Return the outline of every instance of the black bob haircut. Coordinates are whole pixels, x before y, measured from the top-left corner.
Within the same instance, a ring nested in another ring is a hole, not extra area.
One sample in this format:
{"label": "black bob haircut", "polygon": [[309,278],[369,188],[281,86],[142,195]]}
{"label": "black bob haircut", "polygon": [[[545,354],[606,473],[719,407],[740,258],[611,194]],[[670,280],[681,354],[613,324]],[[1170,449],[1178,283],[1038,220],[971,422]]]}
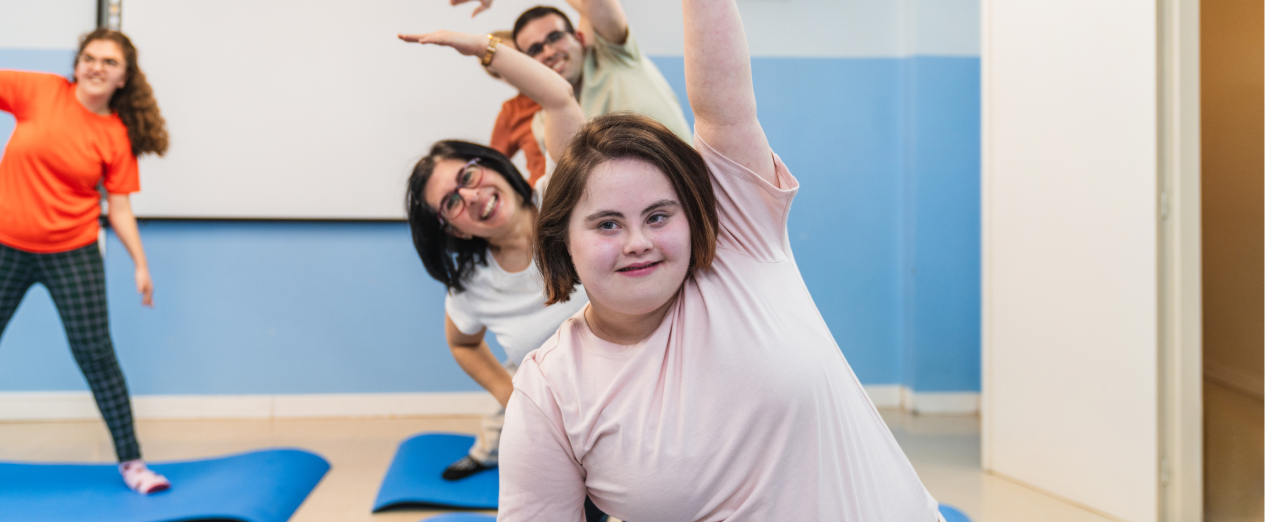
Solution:
{"label": "black bob haircut", "polygon": [[562,18],[568,33],[575,34],[574,27],[568,16],[560,10],[554,7],[541,5],[529,9],[521,14],[515,21],[512,31],[512,38],[517,46],[517,36],[523,27],[534,20],[553,14],[555,14]]}
{"label": "black bob haircut", "polygon": [[431,277],[444,284],[450,292],[459,293],[463,291],[476,266],[487,266],[488,243],[484,238],[474,237],[463,239],[450,234],[445,226],[440,224],[437,212],[426,203],[424,191],[437,163],[445,158],[466,161],[478,158],[481,166],[503,177],[520,198],[523,207],[534,207],[531,187],[507,157],[495,149],[469,142],[454,140],[443,140],[435,143],[427,155],[416,164],[408,181],[406,195],[406,212],[415,248],[425,268]]}

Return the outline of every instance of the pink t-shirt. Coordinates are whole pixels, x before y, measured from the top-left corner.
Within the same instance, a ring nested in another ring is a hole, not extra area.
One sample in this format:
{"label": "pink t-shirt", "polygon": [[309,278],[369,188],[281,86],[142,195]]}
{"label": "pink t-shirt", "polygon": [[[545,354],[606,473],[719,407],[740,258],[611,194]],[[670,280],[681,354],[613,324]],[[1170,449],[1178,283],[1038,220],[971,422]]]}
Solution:
{"label": "pink t-shirt", "polygon": [[591,334],[581,311],[562,324],[557,334],[526,358],[514,379],[515,391],[509,403],[501,441],[499,521],[581,521],[585,494],[610,515],[630,521],[715,521],[932,522],[938,519],[937,507],[849,367],[803,282],[789,245],[785,223],[799,183],[774,155],[781,190],[714,150],[696,135],[695,144],[712,172],[721,226],[714,265],[686,280],[660,327],[644,342],[630,346],[608,343]]}

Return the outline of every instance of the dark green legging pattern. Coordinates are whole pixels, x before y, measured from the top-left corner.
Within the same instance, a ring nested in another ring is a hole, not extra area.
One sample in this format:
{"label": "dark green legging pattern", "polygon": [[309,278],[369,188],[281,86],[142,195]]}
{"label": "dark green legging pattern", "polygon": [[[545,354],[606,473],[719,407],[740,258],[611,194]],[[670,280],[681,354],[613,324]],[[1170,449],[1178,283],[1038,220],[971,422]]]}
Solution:
{"label": "dark green legging pattern", "polygon": [[115,353],[110,335],[103,262],[96,243],[66,252],[42,254],[25,252],[0,244],[0,336],[29,288],[36,283],[42,284],[48,289],[60,316],[74,357],[88,383],[113,439],[118,460],[125,461],[140,458],[140,450],[135,434],[127,387]]}

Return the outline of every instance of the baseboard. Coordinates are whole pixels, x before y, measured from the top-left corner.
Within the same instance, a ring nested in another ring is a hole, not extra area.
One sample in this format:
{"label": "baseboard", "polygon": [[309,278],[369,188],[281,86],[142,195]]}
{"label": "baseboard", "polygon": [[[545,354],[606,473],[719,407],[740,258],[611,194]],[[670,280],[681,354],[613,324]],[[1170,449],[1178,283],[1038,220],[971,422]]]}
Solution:
{"label": "baseboard", "polygon": [[1265,386],[1265,380],[1258,371],[1252,371],[1257,369],[1252,369],[1213,364],[1205,362],[1203,370],[1205,378],[1245,394],[1262,399]]}
{"label": "baseboard", "polygon": [[[137,395],[132,398],[134,415],[139,419],[251,419],[337,417],[376,417],[442,415],[483,415],[495,410],[499,404],[486,392],[461,392],[454,393],[285,394],[277,395]],[[0,421],[63,420],[98,420],[100,416],[90,392],[0,392]],[[972,392],[944,392],[920,393],[899,385],[868,385],[863,388],[876,407],[884,409],[902,409],[923,414],[976,414],[979,410],[979,394]]]}
{"label": "baseboard", "polygon": [[901,409],[918,414],[961,415],[974,415],[980,412],[980,394],[976,392],[918,392],[902,386],[902,394]]}
{"label": "baseboard", "polygon": [[865,385],[864,389],[874,406],[880,409],[894,409],[901,408],[902,404],[902,394],[903,386],[893,384],[891,385]]}
{"label": "baseboard", "polygon": [[[496,410],[498,403],[487,392],[463,392],[456,393],[287,394],[283,395],[137,395],[132,398],[134,416],[139,419],[256,419],[322,417],[379,417],[435,415],[484,415]],[[0,396],[0,421],[61,420],[78,420],[99,419],[100,415],[90,392],[2,392]]]}
{"label": "baseboard", "polygon": [[865,390],[876,407],[882,409],[900,409],[921,414],[972,415],[979,413],[980,396],[979,392],[918,392],[901,385],[865,385]]}

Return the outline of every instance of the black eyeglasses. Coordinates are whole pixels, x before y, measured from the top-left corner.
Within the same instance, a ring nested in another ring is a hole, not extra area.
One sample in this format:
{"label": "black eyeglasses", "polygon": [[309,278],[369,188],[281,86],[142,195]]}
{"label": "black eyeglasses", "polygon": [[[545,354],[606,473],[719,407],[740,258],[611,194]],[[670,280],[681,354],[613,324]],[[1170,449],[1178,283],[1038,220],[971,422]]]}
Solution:
{"label": "black eyeglasses", "polygon": [[524,53],[528,56],[534,58],[543,52],[545,46],[556,43],[568,34],[566,31],[556,30],[547,34],[545,38],[542,42],[535,43],[527,48]]}
{"label": "black eyeglasses", "polygon": [[466,203],[458,191],[463,188],[470,188],[479,184],[483,176],[483,168],[478,164],[479,158],[471,159],[456,175],[457,187],[442,198],[439,204],[438,212],[441,225],[446,225],[457,217],[466,208]]}

